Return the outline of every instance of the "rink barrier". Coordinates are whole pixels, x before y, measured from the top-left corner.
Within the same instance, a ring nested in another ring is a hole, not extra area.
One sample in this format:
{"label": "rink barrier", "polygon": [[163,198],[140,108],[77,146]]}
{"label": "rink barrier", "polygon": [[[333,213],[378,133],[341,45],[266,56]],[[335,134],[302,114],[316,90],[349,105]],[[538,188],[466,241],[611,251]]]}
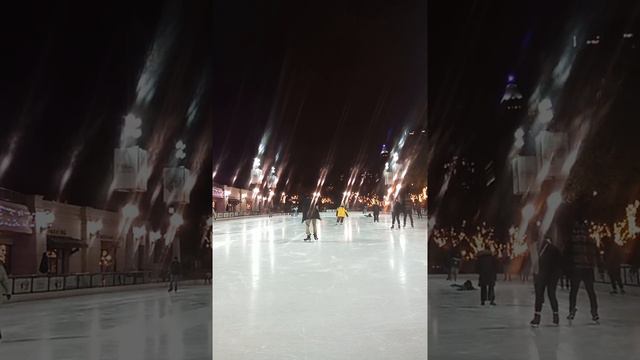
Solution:
{"label": "rink barrier", "polygon": [[150,271],[136,271],[134,272],[94,273],[64,274],[16,276],[10,278],[12,294],[16,295],[82,289],[147,284],[161,281],[161,279],[152,277]]}
{"label": "rink barrier", "polygon": [[[223,219],[235,218],[239,217],[258,216],[266,216],[270,214],[265,212],[255,211],[257,212],[228,212],[216,213],[214,217],[214,220]],[[271,215],[283,215],[290,214],[292,213],[282,212],[272,212]]]}
{"label": "rink barrier", "polygon": [[[635,272],[631,270],[634,269],[629,265],[621,265],[621,273],[622,281],[625,286],[640,286],[640,271]],[[596,282],[610,284],[611,280],[608,273],[606,272],[599,274],[596,278]]]}

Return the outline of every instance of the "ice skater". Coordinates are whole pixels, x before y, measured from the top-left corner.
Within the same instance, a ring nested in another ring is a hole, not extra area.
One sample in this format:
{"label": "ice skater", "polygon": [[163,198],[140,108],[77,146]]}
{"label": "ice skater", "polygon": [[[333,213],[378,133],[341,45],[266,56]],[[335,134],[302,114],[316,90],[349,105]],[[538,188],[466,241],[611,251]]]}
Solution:
{"label": "ice skater", "polygon": [[411,201],[409,190],[407,190],[404,195],[403,203],[403,227],[406,227],[407,220],[407,216],[409,216],[411,226],[413,229],[414,225],[412,214],[414,205],[412,199]]}
{"label": "ice skater", "polygon": [[[7,301],[11,299],[11,291],[9,283],[9,279],[6,270],[4,262],[0,259],[0,305],[6,299]],[[0,248],[3,253],[3,259],[6,255],[6,251],[4,247]],[[0,341],[2,338],[2,333],[0,328]]]}
{"label": "ice skater", "polygon": [[498,266],[498,262],[495,256],[487,249],[483,249],[477,253],[477,270],[479,274],[479,285],[481,289],[481,305],[485,306],[485,301],[489,300],[491,305],[496,305],[495,300],[495,285],[497,277]]}
{"label": "ice skater", "polygon": [[401,202],[396,198],[392,206],[392,225],[391,229],[393,229],[395,225],[396,220],[397,221],[398,227],[399,230],[400,228],[400,215],[403,211],[403,206]]}
{"label": "ice skater", "polygon": [[546,290],[553,313],[553,325],[559,325],[558,302],[556,295],[556,289],[562,270],[561,266],[562,262],[562,255],[557,238],[555,244],[548,236],[540,246],[533,244],[536,248],[537,254],[537,264],[533,265],[534,271],[535,303],[534,308],[535,311],[533,320],[530,323],[532,327],[538,327],[541,320],[541,312],[544,301],[545,292]]}
{"label": "ice skater", "polygon": [[506,248],[504,249],[503,249],[501,258],[502,260],[504,276],[503,281],[511,281],[511,259],[508,252]]}
{"label": "ice skater", "polygon": [[415,207],[416,212],[418,220],[419,218],[420,220],[423,216],[422,215],[422,208],[420,203],[417,203]]}
{"label": "ice skater", "polygon": [[531,260],[529,252],[528,251],[523,255],[523,259],[521,264],[520,273],[520,277],[522,282],[528,282],[529,277],[531,270]]}
{"label": "ice skater", "polygon": [[372,207],[373,219],[374,223],[377,222],[379,222],[379,216],[381,208],[380,207],[379,203],[375,202]]}
{"label": "ice skater", "polygon": [[311,199],[307,196],[304,200],[301,208],[302,212],[302,221],[306,226],[306,237],[304,241],[311,241],[311,234],[313,234],[315,240],[318,240],[317,231],[317,221],[321,220],[320,215],[319,209],[317,205],[311,203]]}
{"label": "ice skater", "polygon": [[344,222],[345,217],[347,217],[349,216],[348,212],[344,206],[344,205],[341,204],[337,209],[336,212],[337,221],[335,222],[338,224],[343,224]]}
{"label": "ice skater", "polygon": [[449,254],[449,273],[447,279],[447,280],[451,280],[455,283],[457,281],[457,277],[459,270],[461,259],[455,246],[451,245],[451,248]]}
{"label": "ice skater", "polygon": [[181,271],[181,265],[177,257],[174,257],[173,260],[170,265],[170,286],[168,290],[168,293],[172,291],[177,292],[178,290],[178,283]]}
{"label": "ice skater", "polygon": [[608,273],[611,280],[612,289],[611,294],[618,294],[617,288],[619,287],[621,294],[625,294],[624,286],[622,281],[621,274],[621,265],[623,257],[623,253],[621,247],[614,242],[609,239],[609,245],[607,250],[605,254],[605,265]]}
{"label": "ice skater", "polygon": [[459,291],[468,291],[475,290],[470,280],[466,280],[462,285],[456,284],[451,284],[450,286],[457,289]]}
{"label": "ice skater", "polygon": [[564,225],[572,230],[565,252],[571,266],[570,271],[570,295],[569,299],[570,305],[568,320],[573,320],[577,311],[576,307],[577,295],[581,282],[583,282],[589,298],[591,311],[592,320],[598,324],[599,320],[597,298],[594,287],[595,276],[594,275],[594,268],[597,264],[602,269],[599,253],[596,243],[589,235],[589,231],[585,215],[585,206],[584,201],[576,201],[571,208],[571,213],[566,216]]}

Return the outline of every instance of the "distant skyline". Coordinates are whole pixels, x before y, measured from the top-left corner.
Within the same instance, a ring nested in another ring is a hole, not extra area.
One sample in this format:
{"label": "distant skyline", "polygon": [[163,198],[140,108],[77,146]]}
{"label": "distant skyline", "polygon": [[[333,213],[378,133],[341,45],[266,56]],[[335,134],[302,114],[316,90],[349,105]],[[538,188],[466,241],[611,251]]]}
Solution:
{"label": "distant skyline", "polygon": [[[626,139],[639,130],[637,123],[624,114],[634,114],[638,106],[630,99],[638,93],[638,55],[636,39],[623,38],[623,33],[638,32],[640,23],[628,4],[591,1],[581,1],[561,3],[532,2],[520,3],[499,1],[466,6],[430,2],[430,14],[440,14],[437,18],[430,19],[429,56],[429,211],[450,212],[442,222],[457,222],[462,219],[493,222],[497,218],[503,197],[511,194],[511,168],[506,155],[514,141],[514,131],[532,119],[529,114],[543,96],[552,96],[555,116],[553,126],[565,130],[577,119],[584,117],[592,124],[591,134],[585,140],[576,163],[574,174],[567,184],[571,191],[605,194],[597,199],[604,207],[617,206],[636,195],[639,172],[631,166],[629,156],[640,151],[637,144]],[[444,164],[456,154],[476,163],[476,187],[467,194],[452,188],[443,192],[445,173]],[[513,76],[524,99],[524,109],[516,116],[510,115],[500,104],[509,76]],[[594,36],[601,36],[602,42],[597,44],[588,43]],[[560,88],[553,88],[560,76],[564,77]],[[466,19],[453,27],[454,19]],[[598,171],[606,165],[607,175]],[[572,57],[574,46],[576,57]]]}

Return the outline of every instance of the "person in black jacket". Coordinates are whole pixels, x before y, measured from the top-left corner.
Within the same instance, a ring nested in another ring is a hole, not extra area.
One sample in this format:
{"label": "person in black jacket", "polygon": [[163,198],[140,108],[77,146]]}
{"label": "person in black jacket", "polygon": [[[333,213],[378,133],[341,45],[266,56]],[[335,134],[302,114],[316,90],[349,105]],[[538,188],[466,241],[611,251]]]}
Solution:
{"label": "person in black jacket", "polygon": [[595,276],[594,275],[594,266],[602,267],[602,263],[596,243],[589,235],[588,226],[585,216],[585,210],[586,204],[581,202],[577,202],[571,206],[571,211],[567,217],[565,226],[570,227],[571,231],[565,252],[570,266],[570,312],[567,319],[573,320],[577,311],[576,307],[577,295],[581,283],[583,281],[590,301],[592,319],[595,323],[599,321],[597,298],[594,287]]}
{"label": "person in black jacket", "polygon": [[621,247],[616,244],[613,240],[609,238],[604,238],[606,239],[603,243],[607,244],[607,250],[605,253],[605,266],[611,280],[612,289],[611,294],[618,294],[617,288],[620,287],[620,294],[625,294],[624,286],[622,281],[621,274],[621,266],[623,259],[623,253]]}
{"label": "person in black jacket", "polygon": [[177,257],[174,257],[174,258],[170,265],[170,286],[168,291],[171,292],[172,290],[177,293],[178,289],[178,282],[181,271],[181,265]]}
{"label": "person in black jacket", "polygon": [[418,202],[415,207],[416,213],[417,214],[417,218],[420,219],[423,217],[422,214],[422,207],[420,203]]}
{"label": "person in black jacket", "polygon": [[409,190],[407,190],[404,195],[403,202],[403,227],[406,227],[407,220],[407,216],[409,217],[411,226],[412,228],[414,227],[413,216],[412,218],[413,209],[414,205],[412,199],[411,201]]}
{"label": "person in black jacket", "polygon": [[391,229],[393,229],[395,225],[396,220],[397,221],[398,227],[399,230],[400,228],[400,215],[403,211],[403,206],[401,202],[396,198],[392,206],[392,225]]}
{"label": "person in black jacket", "polygon": [[[5,300],[2,298],[6,297],[7,301],[11,299],[11,290],[8,276],[6,271],[4,262],[0,259],[0,305]],[[0,339],[2,339],[2,335],[0,330]],[[4,251],[4,248],[0,248],[0,251]],[[7,254],[2,254],[5,255]]]}
{"label": "person in black jacket", "polygon": [[485,305],[485,301],[489,300],[491,305],[496,305],[495,300],[495,285],[497,277],[498,267],[498,263],[497,259],[489,250],[483,249],[477,253],[477,271],[479,274],[479,285],[481,289],[481,305]]}
{"label": "person in black jacket", "polygon": [[311,241],[311,235],[313,232],[314,239],[318,241],[317,230],[317,221],[321,220],[317,204],[313,203],[309,197],[305,197],[301,205],[302,215],[302,221],[306,226],[306,237],[303,241]]}
{"label": "person in black jacket", "polygon": [[558,282],[562,272],[562,253],[557,243],[552,242],[551,238],[546,237],[542,244],[534,244],[537,248],[537,264],[534,276],[535,298],[535,310],[534,319],[529,323],[534,327],[539,326],[541,318],[541,312],[544,301],[545,292],[546,290],[553,313],[553,324],[559,325],[558,303],[556,295],[556,290]]}
{"label": "person in black jacket", "polygon": [[379,215],[381,210],[380,206],[378,202],[375,202],[372,207],[373,217],[373,221],[375,222],[379,222]]}
{"label": "person in black jacket", "polygon": [[447,280],[451,280],[455,283],[457,281],[457,277],[459,270],[461,261],[461,257],[457,248],[451,243],[448,255],[448,261],[447,261],[449,268]]}

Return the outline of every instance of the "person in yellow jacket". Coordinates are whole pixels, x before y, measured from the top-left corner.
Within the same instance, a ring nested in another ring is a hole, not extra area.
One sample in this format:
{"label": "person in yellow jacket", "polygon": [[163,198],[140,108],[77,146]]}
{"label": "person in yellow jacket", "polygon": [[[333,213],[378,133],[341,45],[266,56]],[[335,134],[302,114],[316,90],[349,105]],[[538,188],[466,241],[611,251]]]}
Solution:
{"label": "person in yellow jacket", "polygon": [[347,211],[345,207],[342,205],[340,205],[337,209],[336,213],[337,219],[337,223],[343,224],[344,220],[344,218],[349,216]]}

